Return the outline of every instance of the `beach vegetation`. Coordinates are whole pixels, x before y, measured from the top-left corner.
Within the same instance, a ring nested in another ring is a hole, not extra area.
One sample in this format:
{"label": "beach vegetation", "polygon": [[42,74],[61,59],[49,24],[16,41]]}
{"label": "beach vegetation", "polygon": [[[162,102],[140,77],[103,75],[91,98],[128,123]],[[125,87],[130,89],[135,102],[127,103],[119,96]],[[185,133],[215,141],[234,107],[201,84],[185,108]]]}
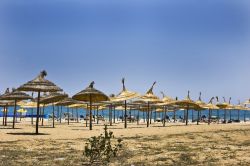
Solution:
{"label": "beach vegetation", "polygon": [[88,161],[88,165],[94,165],[99,164],[106,165],[110,162],[112,158],[116,158],[118,155],[118,154],[122,147],[122,139],[116,139],[117,143],[114,143],[114,136],[112,131],[108,131],[107,125],[105,125],[104,130],[104,134],[105,135],[101,134],[98,136],[94,136],[88,139],[86,144],[85,146],[84,155],[87,159]]}

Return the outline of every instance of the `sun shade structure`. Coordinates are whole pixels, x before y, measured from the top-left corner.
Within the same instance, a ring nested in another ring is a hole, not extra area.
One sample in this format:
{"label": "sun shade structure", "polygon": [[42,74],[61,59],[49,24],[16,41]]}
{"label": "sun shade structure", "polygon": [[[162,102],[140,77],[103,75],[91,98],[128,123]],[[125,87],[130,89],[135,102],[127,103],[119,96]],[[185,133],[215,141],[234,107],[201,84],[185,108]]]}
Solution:
{"label": "sun shade structure", "polygon": [[150,89],[146,92],[146,94],[140,97],[140,101],[141,100],[147,103],[147,127],[149,127],[149,121],[150,105],[152,103],[157,103],[162,101],[158,98],[158,97],[154,95],[153,91],[154,85],[155,87],[156,82],[154,82]]}
{"label": "sun shade structure", "polygon": [[[15,89],[13,89],[12,92],[4,94],[5,95],[0,96],[0,100],[14,100],[14,110],[13,121],[13,125],[12,127],[14,130],[15,126],[16,111],[17,103],[18,101],[32,99],[32,97],[25,93],[19,91]],[[9,91],[9,89],[6,90]]]}
{"label": "sun shade structure", "polygon": [[[198,111],[197,118],[197,125],[199,125],[200,116],[200,112],[202,108],[203,109],[207,109],[204,107],[206,107],[206,103],[202,101],[201,97],[202,93],[200,91],[199,96],[199,98],[195,103],[200,106],[200,107],[201,109],[198,109],[196,110]],[[209,117],[210,115],[210,109],[209,111]]]}
{"label": "sun shade structure", "polygon": [[40,101],[40,93],[43,92],[54,92],[61,91],[63,90],[50,81],[45,79],[46,75],[47,77],[47,73],[46,71],[42,71],[36,78],[26,83],[18,88],[18,90],[23,91],[27,91],[38,92],[37,105],[36,125],[36,134],[38,134],[39,117]]}
{"label": "sun shade structure", "polygon": [[209,103],[202,107],[209,110],[209,116],[208,123],[210,126],[211,120],[211,111],[214,110],[218,110],[219,108],[219,107],[213,104],[214,97],[212,97],[209,102]]}
{"label": "sun shade structure", "polygon": [[40,103],[45,104],[52,104],[53,111],[52,112],[52,125],[53,129],[55,126],[54,119],[55,113],[55,109],[54,105],[55,107],[54,103],[58,102],[62,100],[63,100],[69,96],[65,93],[54,92],[50,92],[50,93],[45,95],[41,97],[40,102]]}
{"label": "sun shade structure", "polygon": [[[16,103],[12,100],[0,100],[0,107],[4,107],[2,108],[6,111],[3,112],[3,126],[7,126],[7,119],[8,115],[7,117],[8,111],[8,107],[10,106],[14,106],[15,104]],[[8,88],[5,92],[5,94],[8,94],[9,93],[9,89]]]}
{"label": "sun shade structure", "polygon": [[196,103],[192,100],[191,101],[190,95],[190,91],[188,91],[188,95],[187,95],[186,99],[180,101],[176,101],[175,104],[179,106],[181,108],[186,110],[186,125],[188,125],[188,114],[190,109],[198,110],[202,108]]}
{"label": "sun shade structure", "polygon": [[130,91],[127,90],[125,86],[125,80],[123,77],[122,82],[123,88],[121,92],[116,96],[111,99],[111,101],[116,102],[123,102],[124,100],[125,115],[125,119],[124,128],[127,128],[127,100],[130,100],[138,97],[139,95],[138,93]]}
{"label": "sun shade structure", "polygon": [[229,104],[230,102],[231,98],[229,99],[229,103],[227,103],[225,97],[223,97],[224,102],[222,103],[219,102],[219,100],[218,96],[216,96],[217,102],[216,107],[217,105],[220,109],[224,110],[224,123],[226,123],[227,114],[227,110],[229,110],[233,108],[233,106]]}
{"label": "sun shade structure", "polygon": [[73,96],[72,98],[76,100],[81,101],[89,102],[90,108],[90,122],[89,129],[92,130],[92,104],[98,102],[105,101],[109,101],[109,97],[102,92],[94,88],[94,82],[95,81],[91,82],[89,86],[85,89]]}

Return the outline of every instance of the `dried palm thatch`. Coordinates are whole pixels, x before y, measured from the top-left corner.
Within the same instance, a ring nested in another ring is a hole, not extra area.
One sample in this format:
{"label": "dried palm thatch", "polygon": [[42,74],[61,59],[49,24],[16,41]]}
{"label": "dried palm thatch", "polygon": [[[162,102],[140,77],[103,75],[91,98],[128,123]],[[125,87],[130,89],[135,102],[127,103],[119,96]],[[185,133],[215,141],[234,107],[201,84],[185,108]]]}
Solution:
{"label": "dried palm thatch", "polygon": [[92,102],[96,102],[107,101],[109,100],[109,97],[102,92],[94,88],[94,82],[95,81],[91,82],[89,86],[87,88],[73,96],[72,98],[76,100],[83,101],[90,101],[90,95],[92,99]]}
{"label": "dried palm thatch", "polygon": [[75,104],[80,104],[82,103],[78,101],[71,98],[68,98],[68,97],[54,104],[57,106],[69,106]]}
{"label": "dried palm thatch", "polygon": [[51,92],[50,93],[45,95],[41,97],[40,102],[40,103],[45,104],[55,103],[63,100],[69,96],[65,93]]}
{"label": "dried palm thatch", "polygon": [[18,91],[14,89],[13,88],[12,92],[9,93],[9,89],[7,89],[7,93],[3,94],[5,95],[0,96],[0,100],[14,100],[14,111],[13,120],[13,124],[12,128],[14,129],[15,127],[15,123],[16,111],[17,101],[25,100],[30,99],[32,99],[32,97],[25,93]]}
{"label": "dried palm thatch", "polygon": [[48,80],[45,79],[46,75],[47,77],[47,73],[46,71],[42,71],[36,78],[26,83],[18,88],[18,90],[22,91],[26,91],[43,92],[53,92],[62,91],[62,89],[57,86],[52,82]]}
{"label": "dried palm thatch", "polygon": [[123,78],[122,80],[123,88],[121,92],[116,96],[111,99],[111,101],[117,102],[122,101],[133,99],[138,97],[139,95],[138,93],[130,91],[127,90],[125,86],[125,79]]}
{"label": "dried palm thatch", "polygon": [[[32,97],[25,93],[19,91],[15,89],[13,89],[12,92],[3,94],[4,95],[0,96],[0,100],[14,100],[19,101],[23,100],[32,99]],[[9,91],[9,89],[6,90]]]}
{"label": "dried palm thatch", "polygon": [[73,96],[72,98],[76,100],[83,101],[88,101],[90,106],[90,124],[89,126],[91,131],[92,129],[92,103],[94,103],[104,101],[108,101],[110,100],[109,97],[102,92],[94,88],[94,82],[95,81],[91,82],[89,86],[87,88]]}
{"label": "dried palm thatch", "polygon": [[186,125],[188,125],[188,114],[190,109],[198,110],[202,109],[201,108],[197,103],[192,100],[191,101],[190,95],[190,91],[188,91],[188,95],[187,95],[186,99],[180,101],[176,101],[175,104],[179,106],[181,108],[187,110],[186,113]]}
{"label": "dried palm thatch", "polygon": [[155,87],[156,82],[154,82],[150,89],[149,89],[145,95],[141,96],[140,95],[140,100],[145,101],[143,102],[157,103],[162,101],[155,95],[154,95],[153,91],[154,85]]}
{"label": "dried palm thatch", "polygon": [[43,92],[53,92],[62,91],[62,89],[57,86],[53,83],[52,82],[45,79],[45,76],[47,76],[47,72],[46,71],[42,71],[36,78],[26,83],[18,88],[18,90],[23,91],[29,91],[38,92],[37,106],[36,123],[36,134],[38,134],[39,120],[40,100],[40,93]]}

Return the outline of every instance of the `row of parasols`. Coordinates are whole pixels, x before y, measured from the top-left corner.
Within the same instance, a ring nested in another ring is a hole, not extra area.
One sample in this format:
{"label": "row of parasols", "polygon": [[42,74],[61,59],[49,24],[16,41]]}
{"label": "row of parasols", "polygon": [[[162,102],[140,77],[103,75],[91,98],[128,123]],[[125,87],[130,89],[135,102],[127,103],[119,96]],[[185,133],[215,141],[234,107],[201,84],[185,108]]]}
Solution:
{"label": "row of parasols", "polygon": [[[250,103],[249,99],[243,105],[239,103],[239,104],[235,106],[230,103],[231,97],[227,103],[224,97],[224,102],[220,103],[218,97],[216,97],[217,101],[214,105],[213,103],[214,97],[212,97],[208,104],[207,104],[201,100],[201,92],[198,101],[191,100],[189,92],[185,100],[174,99],[163,94],[162,100],[153,93],[153,89],[156,83],[155,81],[150,89],[143,95],[139,95],[138,93],[127,90],[125,86],[125,80],[122,78],[122,91],[117,95],[112,95],[108,96],[102,92],[94,88],[94,82],[91,82],[89,86],[70,98],[63,90],[52,82],[46,79],[47,73],[46,71],[42,71],[36,78],[11,91],[11,93],[8,88],[5,93],[0,96],[0,107],[4,107],[4,110],[10,106],[14,106],[13,123],[13,128],[15,128],[16,115],[17,111],[17,106],[24,104],[22,101],[29,100],[36,101],[34,102],[25,103],[28,108],[29,104],[33,106],[35,102],[37,108],[36,115],[36,129],[35,133],[39,134],[39,125],[40,109],[41,105],[52,105],[53,110],[52,114],[53,124],[53,128],[54,126],[55,106],[68,106],[68,108],[84,108],[89,110],[89,129],[93,130],[93,116],[92,111],[94,107],[98,109],[111,108],[109,109],[120,107],[119,109],[124,109],[124,127],[127,128],[127,108],[138,110],[146,111],[147,118],[147,127],[149,127],[150,121],[150,113],[153,107],[165,113],[165,118],[167,110],[180,109],[185,109],[185,122],[188,126],[188,118],[189,110],[194,110],[198,111],[198,117],[201,110],[209,110],[209,114],[208,125],[211,121],[211,110],[242,110],[249,111],[249,107],[245,107]],[[24,92],[33,92],[37,92],[37,98],[33,99],[33,93],[31,96]],[[3,117],[3,123],[6,123],[6,119]],[[164,118],[163,123],[164,127],[166,120]],[[199,122],[197,119],[197,125]],[[44,95],[40,94],[44,93]],[[6,111],[4,111],[5,115]]]}

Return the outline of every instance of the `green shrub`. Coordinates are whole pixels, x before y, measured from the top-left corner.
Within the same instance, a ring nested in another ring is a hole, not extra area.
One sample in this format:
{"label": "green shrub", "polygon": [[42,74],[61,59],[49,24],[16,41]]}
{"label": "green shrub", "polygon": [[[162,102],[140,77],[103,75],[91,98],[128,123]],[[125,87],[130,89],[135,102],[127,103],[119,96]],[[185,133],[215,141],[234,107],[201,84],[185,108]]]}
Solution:
{"label": "green shrub", "polygon": [[88,160],[89,165],[97,164],[101,164],[105,165],[109,163],[112,158],[117,157],[119,151],[122,147],[122,140],[120,139],[117,140],[117,144],[112,145],[112,142],[114,138],[113,132],[109,131],[108,132],[107,125],[105,125],[104,131],[104,135],[102,134],[96,137],[96,136],[90,138],[86,144],[85,147],[84,155]]}

